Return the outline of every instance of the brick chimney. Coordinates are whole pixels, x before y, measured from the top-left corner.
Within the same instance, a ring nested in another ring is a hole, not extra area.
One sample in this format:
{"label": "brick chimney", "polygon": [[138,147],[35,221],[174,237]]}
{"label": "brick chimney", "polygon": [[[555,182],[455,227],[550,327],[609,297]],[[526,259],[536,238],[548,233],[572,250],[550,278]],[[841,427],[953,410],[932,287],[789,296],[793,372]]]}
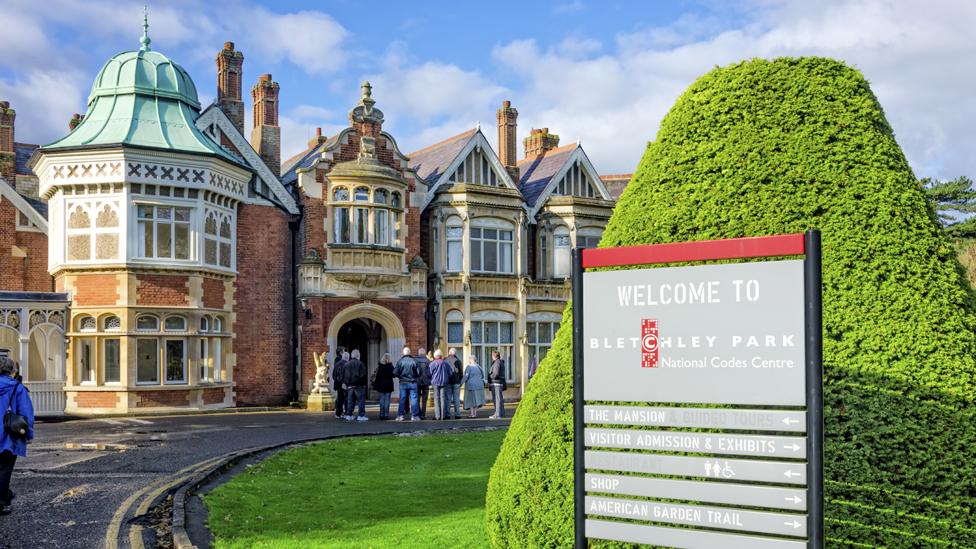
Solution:
{"label": "brick chimney", "polygon": [[315,132],[315,136],[309,140],[308,145],[310,147],[316,147],[327,141],[328,138],[322,135],[322,127],[317,127]]}
{"label": "brick chimney", "polygon": [[557,148],[559,144],[559,136],[554,134],[549,134],[549,128],[542,128],[540,129],[532,128],[529,136],[524,139],[525,158],[532,158],[543,155],[548,151]]}
{"label": "brick chimney", "polygon": [[84,115],[78,113],[74,113],[69,121],[68,128],[69,126],[69,131],[73,131],[84,119]]}
{"label": "brick chimney", "polygon": [[222,50],[216,56],[217,72],[217,105],[226,115],[238,130],[239,134],[244,135],[244,105],[242,99],[242,67],[244,58],[242,52],[234,50],[234,42],[225,42]]}
{"label": "brick chimney", "polygon": [[516,183],[519,181],[519,171],[517,165],[517,123],[518,111],[511,104],[510,100],[504,100],[501,107],[496,112],[498,139],[499,159],[509,174]]}
{"label": "brick chimney", "polygon": [[16,170],[16,159],[14,151],[15,110],[11,108],[8,101],[0,101],[0,176],[7,180],[12,185],[16,182],[14,181]]}
{"label": "brick chimney", "polygon": [[280,176],[280,128],[278,124],[278,112],[279,84],[272,81],[272,74],[263,74],[252,88],[252,96],[254,103],[254,127],[252,131],[251,140],[252,145],[267,165],[276,176]]}

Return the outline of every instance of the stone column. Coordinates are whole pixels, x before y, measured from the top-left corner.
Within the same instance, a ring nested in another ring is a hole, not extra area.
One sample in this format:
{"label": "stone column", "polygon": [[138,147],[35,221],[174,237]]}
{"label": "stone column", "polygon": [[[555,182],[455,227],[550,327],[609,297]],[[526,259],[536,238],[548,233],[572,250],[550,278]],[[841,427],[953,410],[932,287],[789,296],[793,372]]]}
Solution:
{"label": "stone column", "polygon": [[468,212],[465,208],[459,211],[462,218],[463,226],[462,249],[462,277],[464,296],[463,319],[463,328],[465,336],[464,343],[464,353],[466,357],[472,354],[470,338],[471,324],[471,305],[470,276],[471,272],[470,231],[470,220]]}

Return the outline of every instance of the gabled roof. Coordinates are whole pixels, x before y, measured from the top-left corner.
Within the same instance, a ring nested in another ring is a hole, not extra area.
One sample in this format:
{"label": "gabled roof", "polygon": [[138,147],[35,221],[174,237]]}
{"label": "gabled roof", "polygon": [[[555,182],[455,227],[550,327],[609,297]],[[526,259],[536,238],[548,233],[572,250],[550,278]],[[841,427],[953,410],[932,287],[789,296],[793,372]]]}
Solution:
{"label": "gabled roof", "polygon": [[35,175],[28,165],[31,155],[38,146],[34,144],[14,143],[14,149],[17,175],[26,175],[31,176]]}
{"label": "gabled roof", "polygon": [[[249,143],[240,133],[222,110],[215,105],[211,105],[203,111],[195,123],[198,131],[209,139],[205,129],[214,124],[237,150],[240,156],[242,164],[255,172],[258,178],[265,183],[279,202],[289,213],[297,214],[299,210],[295,200]],[[229,155],[229,150],[218,144]],[[217,144],[217,139],[212,141]]]}
{"label": "gabled roof", "polygon": [[531,209],[535,206],[537,201],[553,178],[567,162],[579,145],[575,143],[547,151],[544,155],[523,159],[517,163],[520,175],[519,188],[525,198],[527,204]]}
{"label": "gabled roof", "polygon": [[47,213],[47,204],[40,200],[26,197],[17,192],[14,186],[8,183],[4,178],[0,177],[0,197],[9,201],[29,218],[31,222],[46,234],[48,231],[48,226],[46,217]]}
{"label": "gabled roof", "polygon": [[337,141],[340,134],[330,137],[322,143],[312,146],[282,163],[282,175],[281,180],[283,185],[288,186],[292,185],[297,181],[298,175],[298,170],[311,167],[317,157],[328,148],[333,146]]}
{"label": "gabled roof", "polygon": [[440,142],[406,155],[410,158],[409,166],[415,169],[419,177],[427,183],[428,187],[436,183],[464,148],[472,137],[479,131],[475,128],[456,135]]}

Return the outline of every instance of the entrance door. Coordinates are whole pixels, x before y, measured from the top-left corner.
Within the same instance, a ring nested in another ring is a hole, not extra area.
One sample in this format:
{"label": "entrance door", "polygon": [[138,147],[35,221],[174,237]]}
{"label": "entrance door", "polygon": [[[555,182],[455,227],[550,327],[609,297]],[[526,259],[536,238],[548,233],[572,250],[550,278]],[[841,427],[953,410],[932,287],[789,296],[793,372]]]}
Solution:
{"label": "entrance door", "polygon": [[360,318],[346,323],[340,328],[337,339],[337,346],[343,351],[351,353],[353,349],[358,349],[360,353],[360,359],[368,369],[366,399],[373,399],[371,392],[372,388],[370,380],[384,352],[386,352],[385,345],[385,331],[379,323],[370,319]]}

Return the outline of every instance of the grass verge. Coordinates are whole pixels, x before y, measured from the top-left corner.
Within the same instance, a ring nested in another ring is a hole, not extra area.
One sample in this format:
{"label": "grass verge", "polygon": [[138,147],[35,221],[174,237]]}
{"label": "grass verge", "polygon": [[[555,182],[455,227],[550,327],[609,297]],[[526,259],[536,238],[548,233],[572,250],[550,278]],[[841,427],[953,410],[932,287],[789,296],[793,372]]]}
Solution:
{"label": "grass verge", "polygon": [[214,535],[216,549],[249,548],[282,549],[290,548],[481,547],[488,546],[484,526],[484,503],[488,474],[504,437],[504,430],[411,436],[381,436],[333,440],[285,451],[251,467],[204,497],[209,510],[209,526]]}

